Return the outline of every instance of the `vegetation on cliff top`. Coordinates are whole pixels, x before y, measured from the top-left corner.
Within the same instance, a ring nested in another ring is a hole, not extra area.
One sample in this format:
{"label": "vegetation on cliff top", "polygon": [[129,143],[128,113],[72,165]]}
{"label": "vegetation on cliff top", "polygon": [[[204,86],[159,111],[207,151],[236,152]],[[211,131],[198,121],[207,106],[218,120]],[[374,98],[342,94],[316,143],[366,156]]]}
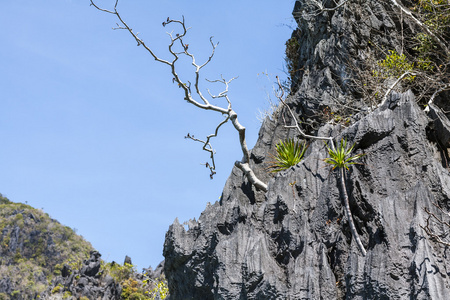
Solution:
{"label": "vegetation on cliff top", "polygon": [[89,257],[89,252],[93,249],[91,244],[75,233],[71,228],[62,225],[41,210],[33,208],[27,204],[15,203],[0,194],[0,281],[2,285],[0,292],[0,299],[7,297],[21,294],[22,298],[33,298],[43,292],[54,276],[59,275],[65,262],[76,266]]}

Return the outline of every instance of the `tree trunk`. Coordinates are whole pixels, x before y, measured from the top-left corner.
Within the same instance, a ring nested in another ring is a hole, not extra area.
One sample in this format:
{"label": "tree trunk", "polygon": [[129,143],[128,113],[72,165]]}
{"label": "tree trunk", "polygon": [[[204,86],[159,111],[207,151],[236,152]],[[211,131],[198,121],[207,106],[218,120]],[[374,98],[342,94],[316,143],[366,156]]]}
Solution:
{"label": "tree trunk", "polygon": [[357,245],[362,255],[364,256],[366,255],[366,251],[360,239],[355,226],[350,208],[348,195],[346,189],[344,173],[344,169],[342,166],[340,169],[340,178],[343,196],[343,202],[345,210],[348,220],[350,228],[353,238]]}

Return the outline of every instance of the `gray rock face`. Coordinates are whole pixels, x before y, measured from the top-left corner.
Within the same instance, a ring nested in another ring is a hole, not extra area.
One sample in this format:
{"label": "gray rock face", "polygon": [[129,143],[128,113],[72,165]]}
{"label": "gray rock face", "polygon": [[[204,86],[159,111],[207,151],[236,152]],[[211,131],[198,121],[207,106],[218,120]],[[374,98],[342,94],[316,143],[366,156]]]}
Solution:
{"label": "gray rock face", "polygon": [[[366,152],[361,164],[349,170],[346,181],[355,223],[368,254],[365,258],[360,255],[351,235],[341,202],[339,186],[334,172],[330,172],[321,159],[327,157],[323,142],[312,143],[307,157],[298,165],[279,174],[270,181],[265,200],[252,202],[252,196],[246,196],[249,192],[236,169],[227,183],[221,201],[207,207],[197,222],[186,231],[177,221],[170,227],[165,244],[165,271],[174,299],[320,299],[325,298],[374,299],[446,299],[450,290],[450,267],[444,250],[426,237],[419,225],[424,225],[426,217],[423,207],[432,208],[432,202],[447,206],[450,193],[449,171],[443,167],[437,146],[426,137],[431,121],[415,103],[411,94],[400,95],[395,94],[390,98],[397,103],[394,109],[379,108],[350,127],[342,130],[338,135],[356,143],[356,152]],[[327,126],[320,133],[337,129]]]}
{"label": "gray rock face", "polygon": [[[257,143],[252,151],[253,167],[257,176],[268,183],[268,193],[263,193],[252,188],[238,169],[234,168],[226,184],[220,201],[208,205],[197,221],[190,221],[188,231],[176,220],[167,233],[164,248],[165,264],[164,268],[172,299],[447,299],[450,294],[450,264],[447,259],[448,251],[429,239],[421,227],[428,216],[422,208],[427,207],[438,216],[443,216],[431,203],[437,203],[446,209],[450,208],[450,174],[447,168],[448,118],[436,105],[426,113],[417,105],[413,93],[392,93],[385,105],[370,112],[357,114],[349,127],[323,122],[320,118],[316,120],[316,133],[321,136],[333,136],[337,142],[343,138],[355,144],[354,152],[367,154],[360,159],[361,164],[352,166],[346,173],[346,187],[356,228],[367,253],[365,257],[361,255],[352,237],[342,203],[342,193],[336,172],[322,161],[328,155],[323,141],[312,141],[302,163],[272,177],[266,171],[268,157],[279,139],[297,136],[296,132],[284,129],[282,121],[266,119],[262,125]],[[343,54],[331,46],[345,34],[351,37],[345,47],[348,54],[356,53],[361,37],[375,37],[374,31],[383,29],[389,32],[396,26],[386,1],[352,1],[352,8],[318,16],[316,20],[303,18],[300,24],[304,41],[301,63],[304,67],[297,93],[287,101],[300,117],[307,115],[312,118],[322,104],[340,97],[346,101],[356,100],[337,77],[329,76],[339,69]],[[356,30],[349,20],[362,15],[365,25]],[[304,12],[307,1],[297,1],[294,16]],[[395,37],[379,36],[378,41],[385,44],[396,43]],[[439,234],[445,229],[435,225],[431,228]],[[448,98],[440,101],[450,103]]]}
{"label": "gray rock face", "polygon": [[[120,299],[121,289],[120,285],[114,281],[112,277],[108,275],[103,277],[100,268],[101,264],[100,253],[96,251],[91,251],[89,259],[84,261],[80,270],[73,270],[67,265],[64,266],[61,272],[61,276],[56,276],[51,284],[41,297],[44,299],[65,299],[63,292],[70,293],[70,299],[78,299],[81,297],[86,297],[89,299],[96,299],[109,300]],[[60,286],[57,292],[55,292],[55,288]]]}
{"label": "gray rock face", "polygon": [[[345,106],[360,109],[364,109],[367,105],[357,93],[359,80],[355,80],[355,74],[361,71],[369,59],[380,59],[380,49],[395,49],[401,54],[402,38],[401,31],[412,30],[407,18],[403,18],[404,26],[400,25],[400,14],[394,9],[389,1],[350,1],[339,9],[320,13],[317,6],[310,0],[295,1],[293,15],[297,22],[298,28],[292,35],[298,37],[299,45],[297,71],[293,79],[293,90],[297,91],[294,103],[300,118],[314,130],[328,117],[322,113],[325,107],[329,107],[331,111],[345,112],[342,116],[356,113],[352,110],[345,110]],[[320,1],[315,2],[324,2],[326,7],[333,7],[333,1]]]}

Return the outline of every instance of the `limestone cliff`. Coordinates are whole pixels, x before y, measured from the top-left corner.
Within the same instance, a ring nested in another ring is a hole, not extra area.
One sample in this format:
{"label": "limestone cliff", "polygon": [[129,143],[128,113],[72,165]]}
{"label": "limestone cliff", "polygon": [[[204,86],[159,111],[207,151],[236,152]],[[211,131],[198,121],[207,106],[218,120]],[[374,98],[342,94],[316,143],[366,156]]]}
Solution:
{"label": "limestone cliff", "polygon": [[[376,107],[364,100],[351,83],[357,73],[349,66],[359,66],[367,57],[369,40],[381,47],[400,47],[398,15],[389,1],[352,1],[340,8],[315,14],[310,1],[296,1],[294,15],[300,28],[294,33],[299,40],[294,73],[292,95],[286,100],[306,130],[312,134],[335,137],[336,142],[344,138],[355,145],[355,153],[365,153],[360,165],[355,165],[347,172],[346,181],[354,223],[367,253],[365,257],[360,254],[352,238],[342,204],[341,190],[336,174],[322,161],[327,155],[324,141],[311,141],[304,160],[299,164],[272,177],[266,171],[267,161],[277,142],[287,137],[299,137],[297,132],[283,128],[290,115],[281,106],[277,115],[263,122],[257,143],[252,151],[253,167],[259,177],[269,183],[267,193],[255,190],[238,169],[234,168],[226,184],[220,201],[208,205],[197,221],[189,221],[189,231],[176,221],[169,229],[164,246],[165,270],[172,299],[446,299],[450,293],[450,266],[447,259],[448,251],[430,239],[421,228],[427,217],[423,207],[431,209],[438,217],[443,215],[431,205],[437,203],[447,209],[450,205],[450,178],[447,163],[450,131],[448,116],[438,108],[449,104],[449,98],[443,94],[426,110],[419,104],[413,92],[391,93],[384,104]],[[324,109],[340,112],[349,121],[335,120]],[[440,233],[444,228],[436,226],[432,229]],[[353,112],[344,111],[343,107],[352,107]]]}

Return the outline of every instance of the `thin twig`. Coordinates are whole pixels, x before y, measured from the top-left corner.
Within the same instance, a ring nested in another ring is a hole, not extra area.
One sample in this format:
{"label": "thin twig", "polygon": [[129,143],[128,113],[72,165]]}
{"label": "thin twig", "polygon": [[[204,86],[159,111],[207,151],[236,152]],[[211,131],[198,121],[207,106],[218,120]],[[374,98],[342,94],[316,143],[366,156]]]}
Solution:
{"label": "thin twig", "polygon": [[[250,152],[247,146],[245,136],[245,127],[239,123],[236,112],[232,108],[231,102],[228,96],[228,84],[236,78],[227,81],[223,78],[219,80],[209,82],[219,82],[225,85],[225,90],[217,95],[212,95],[208,89],[208,93],[212,99],[223,98],[227,99],[227,106],[223,107],[211,104],[208,100],[202,93],[199,86],[200,70],[206,66],[212,60],[218,43],[214,44],[211,36],[210,40],[211,48],[211,53],[205,62],[201,64],[197,63],[195,57],[189,50],[189,44],[184,43],[184,38],[190,28],[186,28],[184,16],[181,21],[168,18],[162,24],[164,27],[172,23],[181,25],[181,32],[174,34],[173,32],[167,33],[170,38],[170,42],[168,46],[169,53],[173,56],[172,60],[166,60],[159,57],[153,51],[131,28],[122,18],[117,9],[119,0],[115,1],[114,10],[109,10],[101,8],[95,4],[93,0],[90,0],[92,6],[100,11],[115,15],[119,21],[117,25],[117,29],[126,29],[136,41],[138,46],[142,45],[156,61],[160,62],[169,66],[173,77],[173,82],[183,89],[184,95],[184,99],[189,103],[201,109],[215,111],[225,116],[225,118],[216,128],[213,134],[208,135],[206,140],[198,139],[189,134],[185,137],[204,144],[202,149],[210,153],[211,161],[211,165],[207,164],[211,171],[211,178],[215,173],[214,150],[209,140],[217,136],[219,128],[230,120],[234,127],[238,132],[243,157],[241,161],[236,161],[235,165],[242,170],[249,181],[259,190],[267,191],[267,185],[257,178],[249,164],[250,160]],[[195,70],[195,80],[194,85],[196,94],[200,100],[196,100],[192,94],[190,81],[184,82],[180,77],[176,71],[177,62],[181,55],[185,55],[191,59],[191,63]],[[183,50],[181,52],[174,49],[175,44]]]}
{"label": "thin twig", "polygon": [[334,142],[332,137],[322,137],[309,135],[304,132],[299,125],[299,124],[294,114],[291,109],[287,104],[284,99],[284,90],[283,90],[278,76],[276,76],[278,84],[280,88],[279,90],[281,90],[281,94],[277,94],[276,96],[282,104],[286,107],[290,114],[294,122],[294,125],[292,126],[285,125],[284,127],[287,128],[293,128],[297,129],[300,134],[305,138],[307,138],[319,140],[325,140],[330,142],[332,150],[335,150]]}

